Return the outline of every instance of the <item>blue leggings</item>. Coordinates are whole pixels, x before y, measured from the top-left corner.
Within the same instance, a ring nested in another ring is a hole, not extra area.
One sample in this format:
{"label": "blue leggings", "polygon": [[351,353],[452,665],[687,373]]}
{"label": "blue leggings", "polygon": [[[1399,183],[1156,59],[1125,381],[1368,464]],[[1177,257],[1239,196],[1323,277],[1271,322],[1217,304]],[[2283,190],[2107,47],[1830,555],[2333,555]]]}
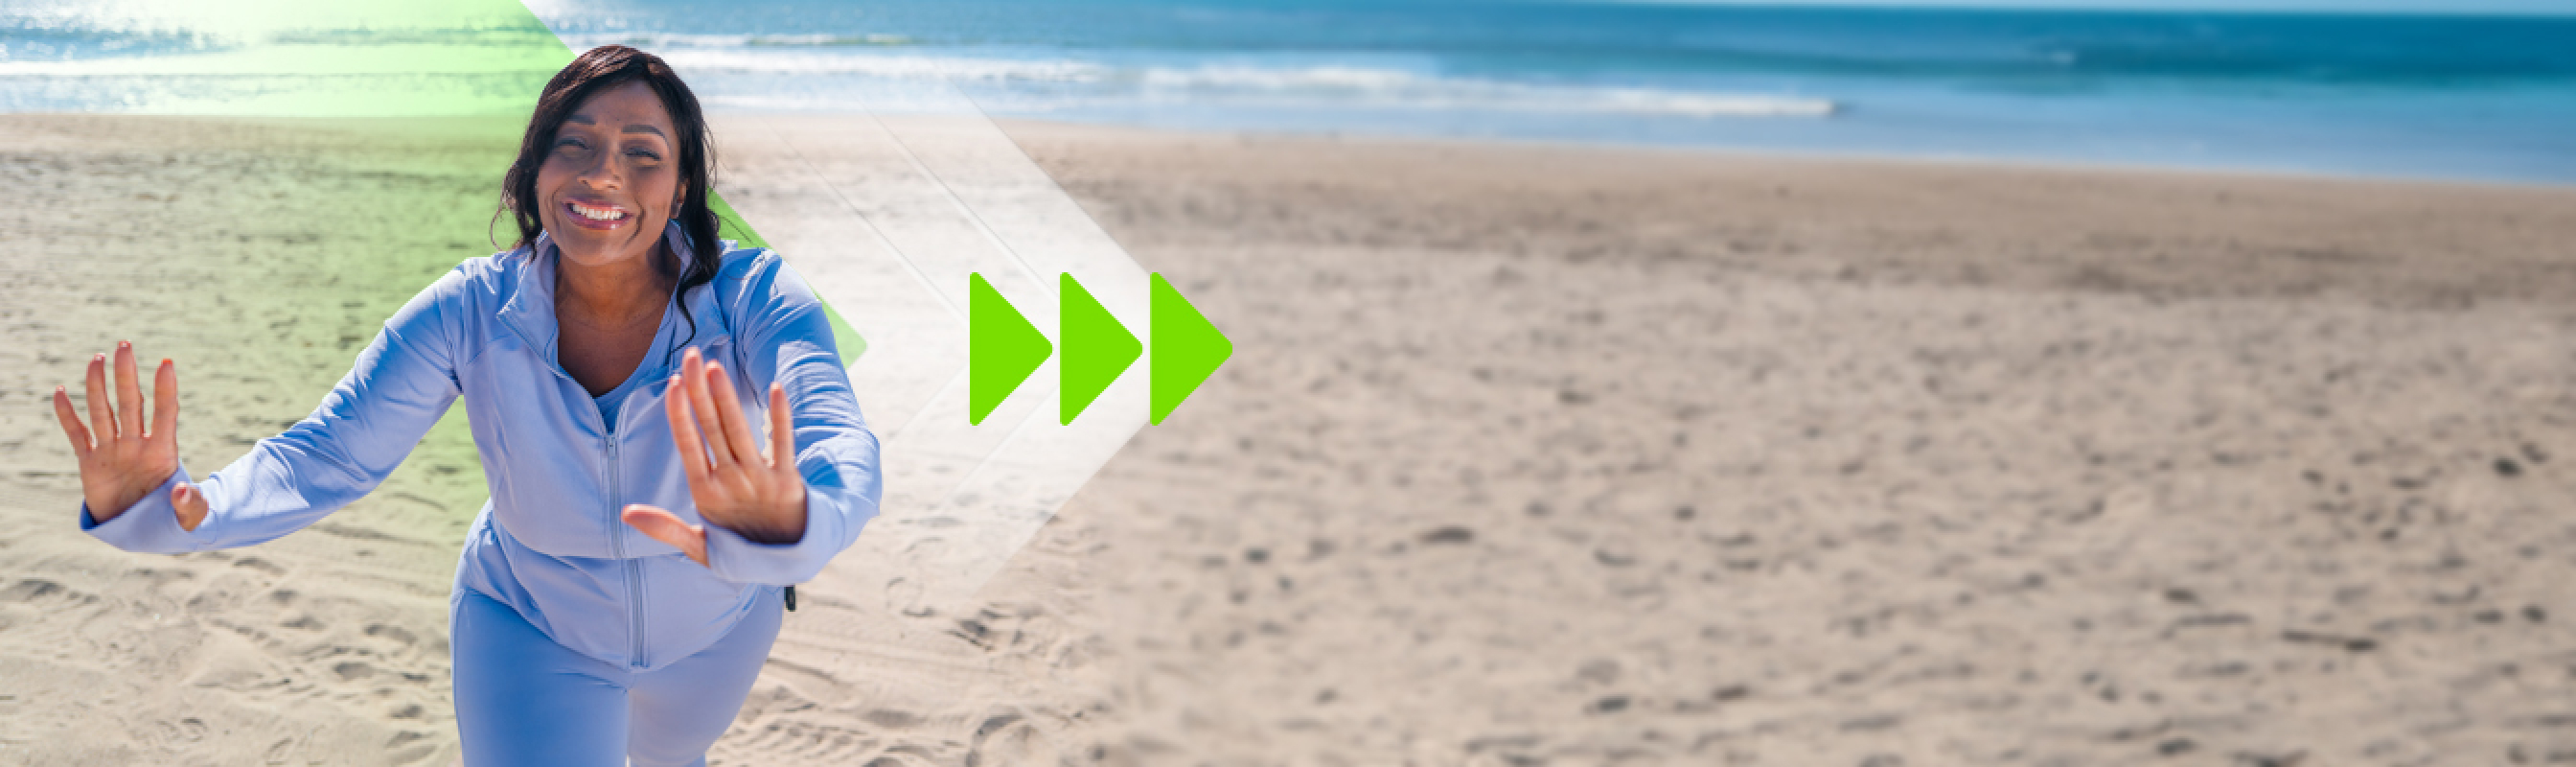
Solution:
{"label": "blue leggings", "polygon": [[456,596],[451,617],[454,700],[466,766],[544,765],[621,767],[704,766],[704,751],[730,727],[758,674],[779,631],[782,611],[775,604],[756,609],[723,639],[694,655],[652,672],[637,672],[576,653],[550,639],[505,605],[469,588]]}

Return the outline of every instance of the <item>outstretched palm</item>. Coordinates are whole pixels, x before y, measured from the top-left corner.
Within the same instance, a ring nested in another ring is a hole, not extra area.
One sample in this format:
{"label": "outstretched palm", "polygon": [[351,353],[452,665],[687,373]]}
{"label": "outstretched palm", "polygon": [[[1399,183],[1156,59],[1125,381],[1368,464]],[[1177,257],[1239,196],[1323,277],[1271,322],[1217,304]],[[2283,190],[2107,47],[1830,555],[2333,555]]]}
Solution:
{"label": "outstretched palm", "polygon": [[[802,539],[806,521],[805,486],[796,468],[792,426],[783,387],[773,383],[768,392],[767,451],[751,425],[722,366],[705,363],[696,348],[686,351],[681,370],[666,391],[665,406],[695,508],[703,519],[759,544],[792,544]],[[651,537],[679,548],[698,564],[707,565],[705,531],[658,507],[636,503],[623,509],[622,519]]]}
{"label": "outstretched palm", "polygon": [[[55,412],[78,460],[83,490],[93,520],[103,524],[123,513],[165,482],[177,468],[176,431],[178,392],[174,362],[164,358],[156,371],[153,395],[153,414],[148,426],[143,419],[137,364],[130,342],[120,342],[112,357],[116,376],[112,406],[106,353],[95,356],[86,370],[86,398],[91,419],[84,425],[64,388],[58,386],[54,398]],[[173,491],[172,502],[182,527],[193,531],[209,511],[205,499],[183,480]]]}

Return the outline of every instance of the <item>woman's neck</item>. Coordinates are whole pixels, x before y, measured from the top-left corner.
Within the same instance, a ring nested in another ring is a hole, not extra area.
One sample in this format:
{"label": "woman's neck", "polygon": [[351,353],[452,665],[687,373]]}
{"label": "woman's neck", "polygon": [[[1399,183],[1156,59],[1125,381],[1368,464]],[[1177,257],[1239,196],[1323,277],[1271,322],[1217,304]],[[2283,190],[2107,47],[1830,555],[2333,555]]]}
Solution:
{"label": "woman's neck", "polygon": [[576,313],[576,319],[594,326],[613,327],[649,312],[659,313],[667,302],[673,281],[653,265],[665,246],[659,244],[644,257],[624,259],[607,265],[587,266],[565,259],[557,259],[556,306],[558,314]]}

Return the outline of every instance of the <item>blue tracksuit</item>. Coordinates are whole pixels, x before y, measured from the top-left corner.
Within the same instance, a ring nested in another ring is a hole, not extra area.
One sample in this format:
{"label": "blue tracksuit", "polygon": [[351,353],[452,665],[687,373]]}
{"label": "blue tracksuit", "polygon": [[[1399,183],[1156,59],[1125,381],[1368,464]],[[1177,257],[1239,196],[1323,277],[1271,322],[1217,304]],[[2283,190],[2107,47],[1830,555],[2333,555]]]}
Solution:
{"label": "blue tracksuit", "polygon": [[[687,293],[695,334],[674,300],[642,365],[621,387],[595,400],[557,364],[553,285],[557,252],[543,235],[533,247],[467,260],[397,311],[314,413],[198,484],[212,511],[194,532],[179,528],[167,491],[188,474],[183,464],[162,488],[103,525],[82,508],[82,529],[127,551],[171,553],[251,545],[285,535],[366,494],[380,483],[459,396],[463,398],[492,495],[467,534],[452,602],[458,718],[470,763],[568,764],[566,757],[510,733],[562,743],[628,743],[628,733],[576,732],[584,727],[630,728],[628,710],[590,711],[630,698],[636,764],[694,760],[736,714],[777,627],[780,587],[810,579],[875,516],[882,489],[877,440],[863,422],[821,305],[806,284],[765,249],[725,249],[717,278]],[[690,345],[729,368],[748,417],[765,424],[768,385],[783,381],[791,408],[797,466],[808,488],[806,533],[798,543],[766,546],[707,524],[709,567],[625,525],[618,515],[628,503],[652,503],[699,525],[661,400],[683,349]],[[552,640],[522,653],[473,654],[532,637]],[[675,223],[665,234],[674,251],[692,258]],[[648,707],[652,692],[685,705]],[[532,683],[528,663],[555,669]],[[617,753],[592,753],[602,764],[617,764]],[[597,684],[628,693],[602,697]]]}

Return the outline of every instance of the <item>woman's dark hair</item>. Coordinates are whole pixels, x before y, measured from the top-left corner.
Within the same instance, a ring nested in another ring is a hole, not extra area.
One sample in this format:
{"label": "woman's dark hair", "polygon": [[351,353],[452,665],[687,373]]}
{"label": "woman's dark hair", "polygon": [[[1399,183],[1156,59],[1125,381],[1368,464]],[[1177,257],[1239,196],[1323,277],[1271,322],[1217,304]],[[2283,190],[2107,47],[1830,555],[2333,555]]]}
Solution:
{"label": "woman's dark hair", "polygon": [[504,177],[501,209],[512,213],[520,235],[513,247],[533,246],[541,232],[540,197],[536,188],[539,171],[562,123],[593,95],[627,83],[642,82],[654,91],[671,118],[677,133],[679,180],[684,199],[673,214],[695,256],[684,268],[667,248],[655,248],[654,265],[663,275],[676,277],[681,315],[688,320],[692,341],[698,328],[687,310],[685,294],[692,287],[712,281],[722,256],[718,238],[719,218],[711,206],[715,150],[698,100],[667,64],[658,56],[626,46],[613,44],[592,48],[557,73],[545,86],[524,135],[518,154]]}

